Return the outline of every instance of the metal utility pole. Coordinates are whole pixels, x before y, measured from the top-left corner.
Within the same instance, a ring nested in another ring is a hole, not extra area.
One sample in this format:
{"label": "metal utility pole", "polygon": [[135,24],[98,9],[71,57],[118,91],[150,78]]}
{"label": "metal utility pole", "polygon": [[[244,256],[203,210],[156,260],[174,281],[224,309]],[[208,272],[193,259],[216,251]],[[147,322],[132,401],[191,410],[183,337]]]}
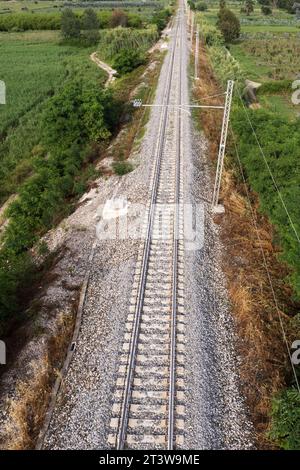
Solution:
{"label": "metal utility pole", "polygon": [[193,41],[194,27],[194,13],[195,12],[191,11],[191,49],[193,45]]}
{"label": "metal utility pole", "polygon": [[224,210],[222,207],[218,206],[219,196],[224,160],[226,144],[227,140],[228,128],[232,98],[234,83],[235,81],[229,80],[227,84],[227,88],[223,119],[221,137],[218,158],[216,176],[213,195],[212,203],[212,207],[214,212],[223,212]]}
{"label": "metal utility pole", "polygon": [[199,54],[199,25],[197,24],[196,36],[195,53],[195,80],[197,80],[199,79],[198,74]]}

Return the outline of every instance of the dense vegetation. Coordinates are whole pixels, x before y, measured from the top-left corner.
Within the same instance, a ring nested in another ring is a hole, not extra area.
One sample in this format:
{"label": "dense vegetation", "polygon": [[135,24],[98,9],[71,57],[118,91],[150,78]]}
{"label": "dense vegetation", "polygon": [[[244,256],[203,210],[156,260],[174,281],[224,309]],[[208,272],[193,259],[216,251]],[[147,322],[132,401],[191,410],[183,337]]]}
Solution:
{"label": "dense vegetation", "polygon": [[[261,110],[253,111],[249,110],[251,122],[261,144],[269,166],[276,179],[278,187],[298,233],[300,233],[300,207],[298,203],[300,199],[300,120],[290,122],[276,114]],[[284,251],[284,258],[293,269],[291,280],[296,294],[300,300],[300,256],[299,243],[290,225],[289,220],[280,200],[276,189],[272,183],[269,172],[260,151],[251,128],[242,109],[236,109],[233,118],[234,128],[239,138],[239,148],[249,181],[254,190],[260,195],[261,209],[266,212],[278,230],[281,245]]]}
{"label": "dense vegetation", "polygon": [[[15,31],[38,30],[60,30],[61,26],[61,13],[13,13],[15,14],[4,15],[0,15],[0,31]],[[104,29],[110,27],[115,27],[119,25],[114,19],[117,13],[109,11],[101,11],[97,13],[100,29]],[[126,20],[124,26],[133,27],[143,27],[146,20],[141,17],[142,16],[129,12],[125,14]],[[75,13],[76,17],[80,20],[85,12]]]}
{"label": "dense vegetation", "polygon": [[83,188],[80,180],[81,168],[97,155],[96,146],[108,139],[119,120],[118,117],[122,107],[114,101],[112,94],[102,89],[97,83],[86,75],[84,81],[78,77],[70,78],[55,96],[47,101],[40,116],[41,120],[40,128],[41,134],[39,146],[35,147],[33,163],[33,175],[27,179],[20,189],[18,197],[9,207],[7,214],[9,218],[9,223],[2,239],[3,244],[0,257],[0,315],[2,323],[5,318],[20,309],[19,296],[31,280],[30,272],[33,265],[28,251],[38,240],[40,235],[50,228],[55,221],[64,214],[66,209],[65,200],[81,192]]}
{"label": "dense vegetation", "polygon": [[101,51],[101,56],[110,61],[123,50],[128,51],[137,49],[144,52],[153,44],[158,37],[156,29],[152,28],[141,30],[135,30],[124,28],[118,28],[114,29],[109,29],[100,32],[99,51]]}

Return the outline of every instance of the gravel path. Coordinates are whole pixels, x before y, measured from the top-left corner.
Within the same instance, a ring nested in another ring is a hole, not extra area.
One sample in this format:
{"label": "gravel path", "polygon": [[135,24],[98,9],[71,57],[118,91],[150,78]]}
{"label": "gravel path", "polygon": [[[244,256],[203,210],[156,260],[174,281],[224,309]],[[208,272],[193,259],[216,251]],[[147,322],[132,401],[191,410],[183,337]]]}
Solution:
{"label": "gravel path", "polygon": [[[187,315],[186,344],[186,396],[185,447],[189,449],[229,449],[250,448],[252,428],[246,417],[246,411],[240,392],[237,372],[238,364],[234,348],[234,325],[230,314],[224,276],[220,268],[222,249],[218,235],[218,228],[209,217],[209,205],[205,202],[204,215],[204,246],[199,250],[188,252],[186,259],[186,306]],[[59,395],[44,445],[48,449],[108,449],[107,441],[117,370],[119,364],[118,357],[122,344],[139,241],[127,240],[99,241],[95,251],[78,344],[68,374]],[[140,163],[137,169],[128,175],[121,178],[113,177],[106,181],[100,179],[96,188],[86,197],[85,202],[69,219],[68,224],[72,226],[83,225],[88,232],[84,235],[93,240],[100,206],[108,199],[114,197],[126,197],[129,202],[144,204],[149,195],[149,183],[153,152],[157,134],[160,112],[159,108],[153,108],[140,152],[134,159]],[[195,131],[190,129],[190,119],[186,113],[184,143],[186,157],[185,171],[186,189],[186,201],[196,205],[211,197],[211,182],[204,141]],[[155,101],[159,104],[162,100],[167,63],[166,59],[160,75]],[[188,101],[188,87],[185,83],[186,100]]]}

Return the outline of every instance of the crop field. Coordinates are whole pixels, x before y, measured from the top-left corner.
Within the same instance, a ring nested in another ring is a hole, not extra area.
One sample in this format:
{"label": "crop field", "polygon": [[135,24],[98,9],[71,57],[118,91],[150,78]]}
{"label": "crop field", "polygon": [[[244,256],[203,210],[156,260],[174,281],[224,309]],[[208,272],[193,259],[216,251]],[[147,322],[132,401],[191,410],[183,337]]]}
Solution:
{"label": "crop field", "polygon": [[8,34],[0,33],[0,47],[1,79],[5,81],[6,87],[6,105],[0,108],[0,133],[3,133],[8,127],[36,104],[52,93],[55,88],[61,81],[65,73],[64,68],[64,57],[73,54],[70,48],[60,46],[58,42],[58,34],[55,32],[32,32],[28,33]]}
{"label": "crop field", "polygon": [[238,44],[231,45],[230,49],[232,54],[236,57],[242,66],[249,74],[249,78],[258,79],[270,79],[274,80],[295,79],[295,74],[300,71],[300,39],[292,35],[288,37],[279,35],[281,36],[264,39],[256,39],[253,37],[243,41]]}
{"label": "crop field", "polygon": [[[122,2],[110,1],[81,1],[74,1],[66,2],[63,0],[11,0],[0,0],[0,14],[28,12],[41,13],[51,13],[59,11],[64,8],[66,3],[72,3],[72,8],[76,11],[80,11],[91,6],[95,9],[104,9],[121,8],[124,10],[142,14],[148,16],[154,9],[167,4],[167,0],[161,0],[157,2],[149,0],[144,6],[143,2],[126,0],[126,5],[122,6]],[[141,2],[141,7],[136,5]]]}
{"label": "crop field", "polygon": [[[297,21],[296,16],[281,10],[273,10],[273,14],[267,17],[262,14],[260,8],[255,8],[253,13],[249,16],[240,12],[240,7],[235,6],[237,4],[229,5],[231,10],[239,17],[241,25],[241,32],[244,33],[268,32],[273,33],[300,33],[300,21]],[[212,6],[208,2],[208,9],[204,14],[206,21],[213,25],[216,24],[219,8],[217,4]]]}
{"label": "crop field", "polygon": [[66,73],[66,66],[72,62],[80,61],[88,67],[95,67],[90,62],[87,51],[64,45],[59,43],[59,33],[55,31],[34,31],[21,33],[0,33],[0,47],[1,79],[6,83],[6,105],[0,107],[0,134],[3,134],[8,127],[13,124],[36,104],[41,103],[46,97],[51,95],[61,83]]}
{"label": "crop field", "polygon": [[19,183],[31,170],[31,150],[40,139],[39,117],[42,110],[43,103],[61,87],[67,74],[75,68],[77,76],[82,73],[91,75],[102,84],[105,79],[106,74],[93,64],[89,58],[90,50],[60,44],[59,33],[54,31],[34,31],[21,33],[0,33],[0,47],[1,79],[5,81],[6,87],[6,100],[7,104],[0,107],[0,135],[7,135],[7,139],[0,143],[1,164],[0,179],[0,201],[4,199],[15,190]]}

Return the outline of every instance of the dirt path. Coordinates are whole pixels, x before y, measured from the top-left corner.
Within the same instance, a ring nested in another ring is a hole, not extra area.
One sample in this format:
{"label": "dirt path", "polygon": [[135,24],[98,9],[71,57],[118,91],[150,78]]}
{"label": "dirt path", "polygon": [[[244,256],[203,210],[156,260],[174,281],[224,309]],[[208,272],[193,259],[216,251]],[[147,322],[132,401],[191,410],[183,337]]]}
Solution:
{"label": "dirt path", "polygon": [[117,71],[112,68],[106,63],[100,60],[97,56],[97,52],[93,52],[90,56],[91,60],[108,74],[108,78],[105,84],[105,87],[108,87],[110,83],[111,83],[115,80]]}

